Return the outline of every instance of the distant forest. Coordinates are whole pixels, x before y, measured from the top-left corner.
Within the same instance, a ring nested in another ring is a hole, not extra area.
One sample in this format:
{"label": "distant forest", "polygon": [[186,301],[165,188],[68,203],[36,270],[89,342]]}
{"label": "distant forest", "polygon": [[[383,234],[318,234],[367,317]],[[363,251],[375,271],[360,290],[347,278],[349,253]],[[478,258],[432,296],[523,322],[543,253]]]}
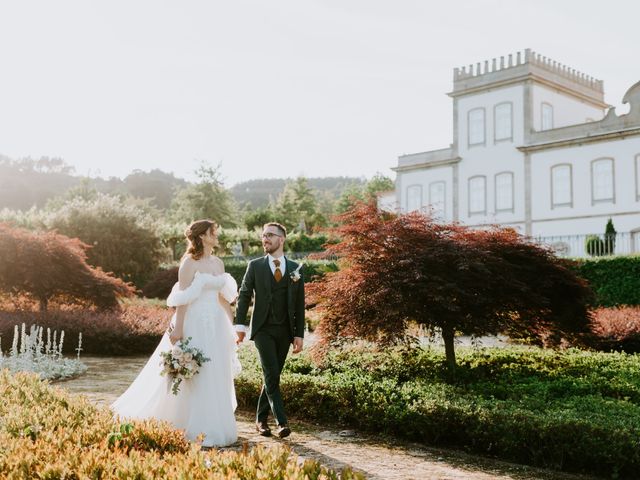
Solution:
{"label": "distant forest", "polygon": [[[25,158],[16,160],[0,155],[0,209],[26,210],[34,206],[41,209],[48,200],[63,194],[72,188],[84,185],[101,193],[132,196],[136,198],[147,199],[156,207],[163,210],[168,209],[177,190],[187,185],[187,181],[158,169],[147,172],[136,170],[123,179],[112,177],[106,179],[75,176],[73,167],[58,158],[42,157],[38,159]],[[280,195],[289,179],[260,179],[241,182],[228,189],[233,198],[238,205],[250,208],[257,208],[265,205]],[[336,200],[349,187],[365,185],[365,178],[345,177],[323,177],[321,178],[308,178],[308,186],[317,191],[325,198]]]}

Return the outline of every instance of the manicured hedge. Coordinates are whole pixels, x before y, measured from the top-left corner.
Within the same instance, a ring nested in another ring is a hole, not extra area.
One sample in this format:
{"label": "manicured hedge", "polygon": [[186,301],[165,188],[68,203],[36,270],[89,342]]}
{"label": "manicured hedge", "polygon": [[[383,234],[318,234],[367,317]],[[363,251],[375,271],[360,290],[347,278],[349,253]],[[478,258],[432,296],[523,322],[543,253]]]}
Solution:
{"label": "manicured hedge", "polygon": [[[167,269],[159,270],[142,289],[142,294],[148,298],[161,298],[163,299],[167,297],[178,278],[178,267],[172,267]],[[338,267],[336,261],[301,259],[303,260],[295,260],[299,263],[302,262],[306,281],[312,281],[328,272],[337,271]],[[232,275],[238,284],[240,285],[247,268],[248,260],[224,259],[225,270]]]}
{"label": "manicured hedge", "polygon": [[280,479],[364,479],[362,475],[345,470],[341,476],[320,466],[316,461],[308,460],[301,462],[288,449],[280,447],[269,449],[256,447],[246,453],[230,451],[222,453],[214,449],[206,452],[201,451],[198,445],[187,442],[182,433],[161,422],[150,421],[126,423],[117,421],[106,407],[97,407],[84,397],[73,395],[38,380],[35,374],[11,374],[3,369],[0,373],[0,420],[0,478],[61,480],[66,479],[180,479]]}
{"label": "manicured hedge", "polygon": [[595,259],[577,260],[576,270],[578,274],[589,282],[596,295],[596,305],[601,306],[634,305],[640,305],[640,256],[617,256]]}
{"label": "manicured hedge", "polygon": [[[459,348],[458,353],[459,366],[455,379],[451,380],[444,361],[444,353],[433,349],[391,350],[383,354],[354,349],[330,354],[322,366],[315,366],[306,355],[288,359],[281,383],[286,406],[290,414],[323,422],[337,422],[372,431],[381,431],[430,445],[449,446],[522,463],[568,471],[594,473],[611,478],[637,478],[640,463],[640,357],[622,354],[591,353],[575,350],[560,352],[531,348],[485,349],[477,350]],[[245,370],[236,383],[239,402],[246,408],[254,408],[260,391],[261,377],[252,347],[242,350]]]}

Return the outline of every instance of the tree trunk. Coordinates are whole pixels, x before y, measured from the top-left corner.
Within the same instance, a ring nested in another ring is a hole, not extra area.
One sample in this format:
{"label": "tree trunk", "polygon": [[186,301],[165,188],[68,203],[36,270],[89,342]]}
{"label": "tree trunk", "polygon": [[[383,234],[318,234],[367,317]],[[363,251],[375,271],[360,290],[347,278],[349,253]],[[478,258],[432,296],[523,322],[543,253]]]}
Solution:
{"label": "tree trunk", "polygon": [[47,311],[48,303],[48,298],[43,296],[42,298],[41,296],[39,300],[40,304],[40,311],[44,313],[45,312]]}
{"label": "tree trunk", "polygon": [[456,366],[456,361],[454,347],[454,339],[455,331],[453,327],[445,326],[447,327],[442,327],[442,335],[444,343],[445,349],[446,360],[450,371],[454,373]]}

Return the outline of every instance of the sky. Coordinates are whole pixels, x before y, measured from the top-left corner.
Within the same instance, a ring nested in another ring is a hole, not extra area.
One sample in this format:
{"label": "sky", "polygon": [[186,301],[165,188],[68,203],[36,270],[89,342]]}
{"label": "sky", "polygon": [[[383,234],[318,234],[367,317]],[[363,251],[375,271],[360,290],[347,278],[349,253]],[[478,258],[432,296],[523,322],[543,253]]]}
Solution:
{"label": "sky", "polygon": [[63,158],[79,175],[123,177],[135,169],[146,171],[157,168],[192,181],[199,162],[219,163],[226,185],[257,178],[339,176],[370,177],[379,172],[392,177],[398,155],[447,147],[452,141],[452,100],[445,94],[452,90],[453,68],[529,49],[604,81],[605,100],[623,114],[629,108],[620,104],[626,90],[640,79],[640,43],[637,36],[640,3],[632,0],[444,0],[203,0],[199,1],[155,0],[0,0],[0,154],[13,158],[49,156]]}

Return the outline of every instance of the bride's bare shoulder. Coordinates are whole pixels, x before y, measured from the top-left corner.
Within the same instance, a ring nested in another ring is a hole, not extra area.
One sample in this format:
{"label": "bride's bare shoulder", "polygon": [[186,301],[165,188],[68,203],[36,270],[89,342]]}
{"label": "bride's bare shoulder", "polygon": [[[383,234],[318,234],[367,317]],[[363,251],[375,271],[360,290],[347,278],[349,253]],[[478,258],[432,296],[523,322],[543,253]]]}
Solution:
{"label": "bride's bare shoulder", "polygon": [[220,258],[216,256],[212,256],[212,258],[215,268],[217,272],[222,273],[225,271],[224,263],[223,262]]}
{"label": "bride's bare shoulder", "polygon": [[186,286],[190,285],[195,275],[197,268],[197,261],[190,257],[191,256],[187,256],[181,261],[178,272],[179,281],[181,288],[186,288]]}

